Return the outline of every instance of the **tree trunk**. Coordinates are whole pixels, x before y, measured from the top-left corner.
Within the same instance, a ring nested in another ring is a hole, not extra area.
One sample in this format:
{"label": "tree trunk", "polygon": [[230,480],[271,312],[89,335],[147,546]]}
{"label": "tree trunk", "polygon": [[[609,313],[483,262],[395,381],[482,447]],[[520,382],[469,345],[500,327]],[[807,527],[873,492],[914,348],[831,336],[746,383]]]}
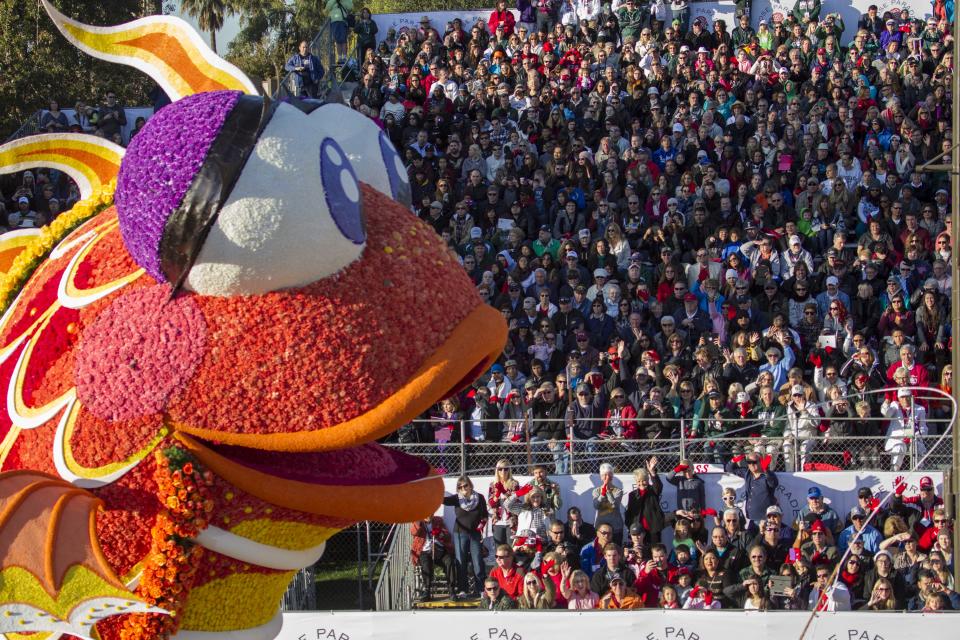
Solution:
{"label": "tree trunk", "polygon": [[216,29],[210,29],[210,46],[214,54],[217,54],[216,33]]}

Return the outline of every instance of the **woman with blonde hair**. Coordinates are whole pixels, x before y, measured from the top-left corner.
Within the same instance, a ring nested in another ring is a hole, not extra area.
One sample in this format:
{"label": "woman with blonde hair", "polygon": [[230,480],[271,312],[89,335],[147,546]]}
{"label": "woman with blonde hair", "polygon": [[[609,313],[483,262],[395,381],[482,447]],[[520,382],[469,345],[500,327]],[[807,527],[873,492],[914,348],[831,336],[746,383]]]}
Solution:
{"label": "woman with blonde hair", "polygon": [[599,602],[599,595],[590,589],[590,582],[586,573],[579,569],[573,571],[569,577],[569,582],[565,580],[561,582],[563,596],[568,600],[568,609],[579,610],[583,610],[596,609]]}
{"label": "woman with blonde hair", "polygon": [[552,579],[541,579],[535,572],[528,572],[523,579],[523,588],[521,593],[517,600],[520,609],[553,609],[555,606],[555,588]]}
{"label": "woman with blonde hair", "polygon": [[531,489],[530,484],[509,496],[504,503],[505,508],[517,517],[515,530],[521,533],[532,530],[542,539],[546,539],[549,522],[549,512],[544,493],[542,489],[535,487]]}
{"label": "woman with blonde hair", "polygon": [[625,270],[629,267],[632,250],[618,223],[612,221],[607,227],[605,233],[605,237],[608,243],[610,252],[616,256],[617,266],[620,270]]}
{"label": "woman with blonde hair", "polygon": [[518,487],[517,481],[513,478],[511,464],[507,458],[501,458],[496,465],[495,476],[488,487],[488,506],[491,516],[492,534],[496,545],[507,544],[517,529],[517,517],[506,508],[506,502],[516,491]]}
{"label": "woman with blonde hair", "polygon": [[891,611],[896,609],[896,602],[894,596],[894,591],[892,582],[885,578],[880,578],[874,583],[871,596],[865,608],[872,611]]}

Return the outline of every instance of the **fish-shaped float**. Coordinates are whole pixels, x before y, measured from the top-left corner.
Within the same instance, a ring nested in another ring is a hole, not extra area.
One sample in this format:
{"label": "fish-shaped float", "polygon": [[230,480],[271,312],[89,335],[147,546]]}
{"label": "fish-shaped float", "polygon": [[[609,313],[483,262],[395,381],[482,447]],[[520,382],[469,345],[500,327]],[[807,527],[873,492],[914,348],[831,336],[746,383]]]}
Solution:
{"label": "fish-shaped float", "polygon": [[317,561],[329,536],[359,520],[407,522],[432,514],[442,495],[442,482],[425,462],[375,443],[446,395],[465,387],[498,357],[507,335],[500,313],[482,303],[466,274],[436,234],[408,211],[410,191],[403,163],[391,143],[370,120],[338,104],[315,108],[261,98],[243,73],[211,52],[191,28],[176,18],[156,16],[113,27],[90,27],[74,21],[43,2],[62,35],[93,56],[131,65],[151,75],[174,101],[151,118],[125,150],[97,137],[74,134],[33,136],[0,147],[0,171],[47,165],[67,172],[79,183],[84,200],[40,232],[0,239],[0,261],[10,268],[0,286],[0,389],[6,402],[0,413],[0,632],[10,639],[75,637],[126,640],[165,638],[274,638],[280,628],[279,600],[296,571]]}

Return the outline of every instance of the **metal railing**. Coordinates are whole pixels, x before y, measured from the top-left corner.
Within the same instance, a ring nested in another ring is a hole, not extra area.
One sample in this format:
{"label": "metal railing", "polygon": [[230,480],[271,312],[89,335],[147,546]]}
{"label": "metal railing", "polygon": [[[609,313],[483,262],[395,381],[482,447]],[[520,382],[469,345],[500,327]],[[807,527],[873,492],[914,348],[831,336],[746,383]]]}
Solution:
{"label": "metal railing", "polygon": [[43,112],[42,110],[38,110],[30,115],[17,130],[10,135],[4,142],[10,142],[37,133],[40,127],[40,120]]}
{"label": "metal railing", "polygon": [[[610,463],[620,473],[642,466],[650,455],[657,455],[664,464],[672,467],[682,458],[693,464],[723,466],[736,457],[754,451],[770,458],[770,469],[777,471],[830,470],[854,470],[887,471],[911,468],[926,457],[919,469],[930,471],[948,469],[952,464],[951,440],[934,435],[894,438],[884,436],[836,436],[828,432],[814,436],[767,437],[754,435],[762,425],[751,419],[726,419],[726,433],[687,438],[695,421],[677,418],[671,431],[681,435],[675,438],[638,439],[608,438],[536,440],[525,436],[537,433],[538,420],[526,418],[521,439],[517,441],[479,442],[470,440],[469,434],[497,421],[462,420],[455,424],[454,440],[445,442],[407,441],[384,445],[425,459],[443,475],[491,474],[499,459],[507,459],[517,468],[545,465],[551,474],[595,473],[601,463]],[[435,428],[446,429],[450,421],[420,420],[407,425],[406,432],[431,436]],[[949,419],[931,419],[926,421],[929,433],[939,433],[949,425]],[[662,424],[660,420],[636,418],[639,432],[645,425]],[[887,419],[870,418],[880,433],[886,431]],[[863,422],[848,418],[831,418],[832,430],[844,422]],[[595,420],[597,434],[603,430],[603,420]]]}
{"label": "metal railing", "polygon": [[408,524],[398,524],[392,526],[388,539],[384,562],[374,591],[376,611],[411,609],[416,582],[416,571],[410,560],[410,551],[412,547],[413,537]]}
{"label": "metal railing", "polygon": [[295,575],[282,599],[281,605],[282,611],[293,611],[314,610],[317,608],[316,575],[313,566],[302,569]]}

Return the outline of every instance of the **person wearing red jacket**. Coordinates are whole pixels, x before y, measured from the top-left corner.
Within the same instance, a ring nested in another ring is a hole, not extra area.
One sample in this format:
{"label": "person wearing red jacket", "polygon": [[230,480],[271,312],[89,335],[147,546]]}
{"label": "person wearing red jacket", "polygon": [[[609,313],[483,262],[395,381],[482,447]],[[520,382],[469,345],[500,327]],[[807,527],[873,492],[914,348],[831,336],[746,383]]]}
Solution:
{"label": "person wearing red jacket", "polygon": [[909,384],[912,386],[920,386],[924,387],[929,386],[929,375],[926,368],[917,361],[915,355],[915,350],[913,345],[905,344],[900,347],[900,354],[901,360],[894,363],[888,367],[887,374],[887,378],[889,382],[894,383],[893,377],[898,368],[902,367],[907,370]]}
{"label": "person wearing red jacket", "polygon": [[607,439],[622,439],[627,440],[636,438],[637,422],[636,424],[637,411],[628,400],[624,389],[617,387],[611,393],[611,403],[606,413],[604,425],[599,437]]}
{"label": "person wearing red jacket", "polygon": [[514,600],[518,598],[523,589],[523,578],[525,571],[514,563],[514,551],[508,544],[502,544],[496,547],[495,557],[496,565],[490,572],[488,577],[496,580],[500,586],[501,590]]}
{"label": "person wearing red jacket", "polygon": [[[937,542],[938,536],[941,530],[952,531],[952,522],[947,516],[943,506],[933,510],[932,519],[932,523],[920,534],[917,542],[917,546],[920,551],[927,553],[931,551]],[[916,526],[920,527],[920,521]]]}
{"label": "person wearing red jacket", "polygon": [[505,0],[499,0],[494,11],[490,15],[488,21],[488,28],[490,33],[494,34],[498,26],[502,25],[504,37],[509,38],[514,32],[514,28],[516,20],[512,12],[506,8],[506,4]]}

